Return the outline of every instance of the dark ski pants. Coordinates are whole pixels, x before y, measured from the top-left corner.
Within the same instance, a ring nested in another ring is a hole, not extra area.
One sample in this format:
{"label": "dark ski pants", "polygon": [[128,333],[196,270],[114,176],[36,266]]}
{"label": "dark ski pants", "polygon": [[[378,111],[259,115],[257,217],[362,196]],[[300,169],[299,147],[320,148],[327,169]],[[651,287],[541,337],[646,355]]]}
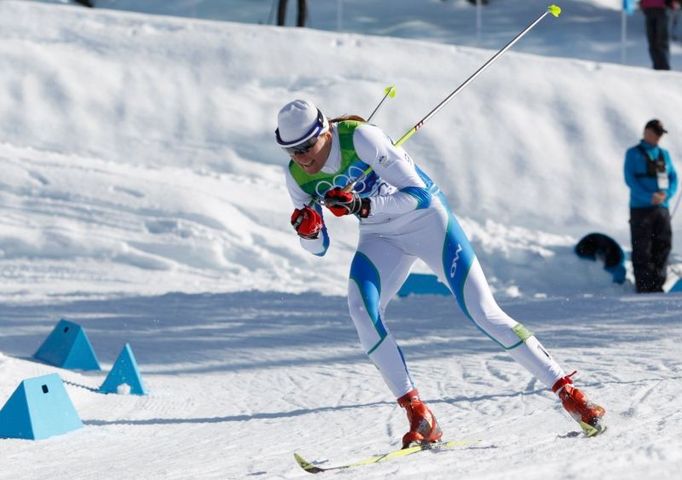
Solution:
{"label": "dark ski pants", "polygon": [[670,70],[669,21],[668,9],[664,8],[646,8],[644,10],[647,35],[650,56],[653,64],[653,68],[657,70]]}
{"label": "dark ski pants", "polygon": [[630,223],[632,247],[632,260],[636,283],[636,289],[638,293],[649,292],[661,292],[666,279],[666,266],[672,243],[672,233],[670,215],[668,209],[664,207],[652,207],[648,208],[638,208],[630,210]]}

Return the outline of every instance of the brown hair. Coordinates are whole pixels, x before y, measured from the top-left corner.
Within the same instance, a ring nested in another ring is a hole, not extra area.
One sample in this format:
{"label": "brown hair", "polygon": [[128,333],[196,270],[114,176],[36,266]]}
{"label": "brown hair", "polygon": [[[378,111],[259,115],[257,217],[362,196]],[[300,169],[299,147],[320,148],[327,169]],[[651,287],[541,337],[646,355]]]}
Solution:
{"label": "brown hair", "polygon": [[330,123],[337,123],[343,121],[352,120],[357,121],[364,122],[368,121],[362,117],[358,115],[352,114],[346,114],[334,118],[329,120]]}

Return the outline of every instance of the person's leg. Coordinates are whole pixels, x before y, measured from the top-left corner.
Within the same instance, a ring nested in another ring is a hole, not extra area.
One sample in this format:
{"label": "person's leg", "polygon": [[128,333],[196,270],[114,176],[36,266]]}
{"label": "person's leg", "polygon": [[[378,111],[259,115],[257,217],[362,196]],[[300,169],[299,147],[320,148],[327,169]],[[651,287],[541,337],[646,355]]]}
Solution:
{"label": "person's leg", "polygon": [[287,5],[288,1],[289,0],[278,0],[278,4],[277,25],[280,26],[284,26],[286,22]]}
{"label": "person's leg", "polygon": [[635,277],[636,291],[640,293],[650,292],[654,290],[654,269],[651,256],[652,248],[652,221],[651,216],[653,209],[645,208],[630,209],[630,224],[632,251],[631,258]]}
{"label": "person's leg", "polygon": [[422,258],[450,288],[464,314],[485,334],[505,350],[534,376],[559,396],[565,409],[581,426],[587,435],[594,435],[604,430],[601,420],[605,412],[603,408],[588,401],[583,393],[572,386],[572,380],[542,346],[532,332],[504,312],[496,303],[470,243],[455,218],[446,207],[443,199],[432,215],[425,216],[422,222],[413,224],[416,237],[409,241],[414,250],[409,252]]}
{"label": "person's leg", "polygon": [[658,9],[647,9],[647,32],[654,69],[661,70],[670,70],[669,24],[669,17],[667,9],[656,8]]}
{"label": "person's leg", "polygon": [[304,27],[307,17],[307,0],[298,0],[298,4],[297,25],[299,27]]}
{"label": "person's leg", "polygon": [[655,49],[656,45],[656,19],[652,9],[648,9],[643,9],[643,13],[645,17],[645,22],[647,41],[649,54],[651,59],[653,68],[655,69],[657,64],[657,53]]}
{"label": "person's leg", "polygon": [[357,251],[352,261],[348,289],[349,310],[363,348],[380,372],[384,380],[397,399],[412,390],[414,386],[401,351],[384,322],[384,312],[387,304],[403,283],[415,258],[406,255],[388,242],[383,240],[379,236],[361,235]]}
{"label": "person's leg", "polygon": [[351,316],[358,332],[362,346],[381,374],[385,382],[397,399],[399,405],[405,409],[410,427],[409,431],[403,436],[403,449],[414,443],[435,442],[441,438],[442,432],[429,408],[422,402],[411,378],[402,352],[384,322],[384,313],[388,304],[404,282],[416,257],[406,254],[387,239],[379,235],[366,235],[361,232],[361,236],[357,251],[351,265],[348,300]]}
{"label": "person's leg", "polygon": [[669,10],[667,9],[660,9],[659,16],[657,34],[657,45],[660,57],[659,64],[661,70],[671,70],[670,61],[670,19]]}
{"label": "person's leg", "polygon": [[565,373],[528,329],[505,313],[495,301],[481,267],[469,242],[454,216],[443,210],[437,215],[433,215],[430,224],[424,228],[422,241],[417,242],[420,256],[451,290],[464,314],[482,332],[506,351],[518,362],[550,389]]}
{"label": "person's leg", "polygon": [[658,208],[655,213],[655,217],[652,230],[651,257],[653,268],[653,282],[655,291],[663,291],[663,286],[665,283],[667,275],[667,262],[672,246],[672,232],[670,216],[668,209],[664,208]]}

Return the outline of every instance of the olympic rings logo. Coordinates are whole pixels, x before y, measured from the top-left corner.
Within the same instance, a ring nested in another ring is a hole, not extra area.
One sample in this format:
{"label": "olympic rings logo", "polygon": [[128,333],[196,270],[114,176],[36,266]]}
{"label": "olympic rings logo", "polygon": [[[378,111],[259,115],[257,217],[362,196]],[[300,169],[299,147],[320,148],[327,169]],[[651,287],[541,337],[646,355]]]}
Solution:
{"label": "olympic rings logo", "polygon": [[[356,166],[350,166],[346,173],[339,174],[333,177],[332,181],[322,180],[317,183],[315,187],[315,192],[318,197],[324,197],[326,192],[336,187],[344,187],[354,181],[354,180],[363,176],[364,170]],[[355,184],[355,189],[362,192],[367,186],[367,177],[364,177]]]}

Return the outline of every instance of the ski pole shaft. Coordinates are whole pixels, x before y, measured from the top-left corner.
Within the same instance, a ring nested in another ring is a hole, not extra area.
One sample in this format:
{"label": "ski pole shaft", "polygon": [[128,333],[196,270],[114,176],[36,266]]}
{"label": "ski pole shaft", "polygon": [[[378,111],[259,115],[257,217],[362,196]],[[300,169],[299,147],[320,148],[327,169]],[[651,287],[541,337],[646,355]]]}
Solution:
{"label": "ski pole shaft", "polygon": [[465,88],[481,73],[516,43],[541,21],[546,15],[551,14],[556,17],[560,16],[561,11],[560,7],[556,5],[550,5],[547,10],[536,19],[523,30],[517,34],[514,38],[498,51],[475,72],[461,84],[433,109],[423,118],[393,144],[398,147],[404,143],[431,118],[437,113],[451,100]]}
{"label": "ski pole shaft", "polygon": [[[546,11],[519,33],[475,72],[461,84],[442,101],[423,118],[394,143],[394,146],[399,146],[404,143],[413,135],[431,118],[480,74],[498,58],[510,48],[547,15],[550,14],[556,17],[560,15],[562,9],[558,6],[553,4],[548,7]],[[366,177],[372,171],[372,167],[368,167],[359,178],[344,187],[344,191],[349,192],[357,182]]]}
{"label": "ski pole shaft", "polygon": [[389,96],[392,98],[395,96],[396,92],[395,86],[391,85],[393,86],[386,87],[385,91],[385,95],[369,116],[366,121],[369,122],[385,101]]}
{"label": "ski pole shaft", "polygon": [[[543,19],[546,15],[551,14],[558,18],[562,10],[556,5],[550,5],[546,11],[520,32],[509,42],[504,47],[498,51],[487,61],[434,108],[423,118],[393,144],[398,147],[404,143],[422,127],[431,118],[438,112],[477,77],[481,73],[509,49],[529,31]],[[344,187],[343,191],[348,192],[353,189],[356,183],[366,177],[373,170],[369,166],[357,179]],[[370,117],[371,118],[388,96],[388,91]]]}

